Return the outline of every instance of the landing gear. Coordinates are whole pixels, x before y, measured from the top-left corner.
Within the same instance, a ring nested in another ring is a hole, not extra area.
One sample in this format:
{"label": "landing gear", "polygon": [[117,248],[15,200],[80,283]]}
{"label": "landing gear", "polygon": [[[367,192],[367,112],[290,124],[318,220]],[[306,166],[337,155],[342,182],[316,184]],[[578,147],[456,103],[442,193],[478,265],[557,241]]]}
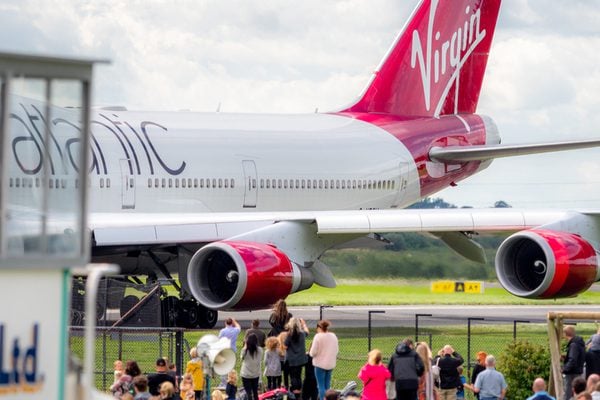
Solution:
{"label": "landing gear", "polygon": [[214,310],[210,310],[204,307],[193,300],[185,300],[183,301],[179,301],[176,304],[164,302],[162,307],[166,306],[171,308],[167,311],[163,310],[163,315],[167,314],[171,316],[176,315],[174,326],[191,329],[212,329],[216,324],[218,316],[218,312]]}

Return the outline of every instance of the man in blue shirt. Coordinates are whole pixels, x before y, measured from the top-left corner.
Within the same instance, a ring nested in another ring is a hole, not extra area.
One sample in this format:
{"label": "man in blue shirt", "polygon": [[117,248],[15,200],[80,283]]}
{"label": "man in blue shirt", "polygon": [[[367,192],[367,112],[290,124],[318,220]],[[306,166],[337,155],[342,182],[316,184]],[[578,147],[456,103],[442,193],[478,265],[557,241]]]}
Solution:
{"label": "man in blue shirt", "polygon": [[225,337],[231,340],[231,349],[236,353],[236,346],[237,338],[241,330],[239,323],[235,319],[231,318],[227,318],[225,322],[225,327],[220,330],[218,337],[220,338]]}
{"label": "man in blue shirt", "polygon": [[546,391],[546,384],[543,378],[539,377],[534,380],[532,387],[534,394],[526,399],[529,400],[555,400],[555,398],[549,395]]}
{"label": "man in blue shirt", "polygon": [[471,388],[475,393],[479,393],[479,400],[503,400],[506,393],[507,384],[502,374],[495,369],[495,357],[492,355],[488,355],[485,360],[486,366],[486,370],[480,373],[477,377],[475,384]]}

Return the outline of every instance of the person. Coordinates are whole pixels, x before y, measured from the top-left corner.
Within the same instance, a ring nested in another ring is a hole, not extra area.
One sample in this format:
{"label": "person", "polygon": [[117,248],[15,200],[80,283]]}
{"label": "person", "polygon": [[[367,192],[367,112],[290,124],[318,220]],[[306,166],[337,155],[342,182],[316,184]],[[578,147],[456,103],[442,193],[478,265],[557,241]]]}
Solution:
{"label": "person", "polygon": [[580,393],[574,398],[577,400],[593,400],[592,396],[588,393],[585,391]]}
{"label": "person", "polygon": [[325,393],[324,397],[321,399],[330,400],[338,400],[339,398],[339,394],[337,391],[330,389],[328,389]]}
{"label": "person", "polygon": [[479,374],[474,385],[469,385],[465,384],[465,387],[469,388],[475,393],[479,393],[479,398],[482,400],[503,400],[506,394],[507,384],[503,375],[495,369],[496,361],[494,355],[486,355],[486,370]]}
{"label": "person", "polygon": [[282,374],[282,379],[283,385],[287,390],[290,387],[289,382],[289,366],[286,357],[287,347],[284,345],[288,335],[288,331],[282,331],[277,337],[279,341],[280,351],[280,358]]}
{"label": "person", "polygon": [[382,363],[382,352],[378,349],[373,349],[368,354],[368,359],[365,365],[359,370],[358,377],[363,383],[363,387],[362,400],[377,400],[386,399],[386,381],[391,378],[391,373]]}
{"label": "person", "polygon": [[304,367],[305,372],[304,379],[302,383],[302,400],[319,400],[318,390],[315,373],[314,372],[314,367],[312,363],[312,357],[307,353],[307,361]]}
{"label": "person", "polygon": [[413,340],[406,338],[398,344],[388,363],[388,368],[393,381],[394,379],[397,399],[410,399],[412,400],[417,398],[417,394],[419,378],[423,373],[424,369],[424,365],[422,359],[413,349]]}
{"label": "person", "polygon": [[227,396],[227,400],[234,400],[236,399],[237,391],[237,374],[235,370],[231,370],[228,374],[227,377],[227,381],[225,389],[225,392]]}
{"label": "person", "polygon": [[231,348],[234,352],[237,352],[237,338],[241,330],[239,323],[233,318],[230,317],[225,320],[225,327],[220,330],[218,337],[220,338],[225,337],[229,339],[231,344]]}
{"label": "person", "polygon": [[170,381],[165,381],[160,384],[159,389],[159,396],[160,400],[175,400],[175,388],[174,384]]}
{"label": "person", "polygon": [[569,400],[572,396],[572,384],[574,379],[582,375],[585,359],[585,343],[581,337],[576,335],[575,327],[571,325],[568,325],[563,328],[563,333],[565,338],[568,342],[566,355],[564,358],[564,363],[562,368],[562,372],[565,377],[564,399]]}
{"label": "person", "polygon": [[204,378],[203,363],[200,357],[198,357],[197,348],[192,346],[189,353],[190,355],[190,359],[187,363],[185,373],[191,375],[194,387],[195,400],[199,400],[203,398],[202,397],[205,381],[204,383]]}
{"label": "person", "polygon": [[170,382],[174,389],[175,386],[175,380],[172,376],[168,374],[166,362],[164,358],[160,358],[156,360],[155,368],[156,372],[148,375],[148,382],[149,392],[154,396],[160,396],[159,388],[163,382]]}
{"label": "person", "polygon": [[175,388],[178,388],[179,384],[179,376],[178,376],[176,367],[175,363],[169,362],[168,358],[164,356],[167,367],[167,373],[175,379]]}
{"label": "person", "polygon": [[332,372],[335,367],[337,356],[339,349],[337,336],[333,332],[329,332],[330,322],[326,320],[322,320],[317,323],[317,332],[313,339],[309,352],[309,354],[312,358],[318,389],[320,399],[324,397],[326,390],[330,389],[331,383]]}
{"label": "person", "polygon": [[152,396],[148,390],[148,380],[146,376],[141,374],[134,377],[132,382],[135,393],[134,400],[149,400]]}
{"label": "person", "polygon": [[585,367],[586,379],[593,374],[600,374],[600,334],[594,334],[587,349],[585,353]]}
{"label": "person", "polygon": [[539,377],[533,381],[532,387],[533,395],[527,398],[526,400],[556,400],[554,397],[549,395],[546,390],[546,383],[543,378]]}
{"label": "person", "polygon": [[418,400],[430,400],[437,399],[439,395],[438,394],[435,386],[434,377],[432,371],[432,354],[427,342],[419,342],[415,350],[423,362],[424,366],[424,372],[419,379],[418,394]]}
{"label": "person", "polygon": [[135,400],[133,395],[131,393],[127,392],[121,396],[121,400]]}
{"label": "person", "polygon": [[185,373],[182,378],[179,388],[180,396],[181,400],[195,400],[196,396],[194,388],[193,376],[189,373]]}
{"label": "person", "polygon": [[[218,337],[223,338],[224,337],[230,339],[230,347],[235,354],[237,351],[237,339],[239,334],[241,330],[239,323],[233,318],[230,317],[225,320],[225,327],[220,330]],[[221,387],[226,386],[226,374],[221,377]]]}
{"label": "person", "polygon": [[600,382],[598,382],[595,387],[591,392],[591,393],[593,400],[600,400]]}
{"label": "person", "polygon": [[463,366],[459,366],[458,369],[459,376],[461,383],[461,385],[457,388],[457,392],[456,396],[458,400],[465,400],[464,384],[468,382],[466,382],[466,378],[463,374]]}
{"label": "person", "polygon": [[574,379],[573,378],[572,387],[572,397],[575,398],[581,393],[586,391],[587,387],[587,383],[583,376],[579,376]]}
{"label": "person", "polygon": [[116,374],[115,375],[116,380],[109,388],[113,396],[118,399],[121,399],[124,393],[129,393],[131,386],[132,379],[130,375],[125,374],[125,371],[119,371],[115,370]]}
{"label": "person", "polygon": [[449,345],[445,345],[442,349],[440,359],[435,361],[440,370],[440,398],[443,400],[456,400],[457,389],[462,385],[458,371],[458,367],[462,365],[464,361],[461,355],[457,352]]}
{"label": "person", "polygon": [[214,390],[211,394],[211,400],[225,400],[223,394],[220,390],[216,389],[218,390]]}
{"label": "person", "polygon": [[[485,360],[487,356],[487,353],[483,351],[479,351],[476,355],[477,362],[474,366],[471,376],[470,383],[474,384],[479,373],[483,372],[486,369],[485,364]],[[478,400],[479,398],[479,394],[475,392],[475,396]]]}
{"label": "person", "polygon": [[[350,391],[344,396],[344,400],[361,400],[361,395],[358,393],[354,391]],[[385,398],[386,397],[382,398],[385,399]]]}
{"label": "person", "polygon": [[132,379],[132,380],[137,376],[142,374],[140,368],[138,364],[135,360],[129,360],[126,362],[125,373],[125,374],[129,375]]}
{"label": "person", "polygon": [[257,337],[252,332],[246,339],[245,344],[240,354],[241,360],[242,360],[241,371],[242,383],[249,400],[258,400],[258,385],[261,372],[261,364],[263,357],[263,348],[259,346]]}
{"label": "person", "polygon": [[289,321],[292,316],[292,314],[288,312],[286,302],[281,299],[275,303],[271,314],[269,318],[269,322],[272,328],[269,332],[268,336],[277,336],[284,331]]}
{"label": "person", "polygon": [[600,375],[596,374],[590,374],[587,379],[586,387],[586,391],[590,393],[592,393],[600,380]]}
{"label": "person", "polygon": [[306,347],[305,343],[309,330],[305,322],[302,318],[291,317],[288,323],[288,333],[285,340],[286,354],[286,360],[288,364],[290,379],[290,389],[297,399],[302,391],[302,381],[301,377],[302,371],[302,367],[306,364],[307,360]]}
{"label": "person", "polygon": [[119,379],[119,378],[125,374],[125,369],[123,364],[123,360],[118,359],[113,362],[113,373],[114,377],[113,384],[115,384]]}
{"label": "person", "polygon": [[264,363],[265,367],[264,374],[267,378],[267,390],[273,390],[281,386],[281,361],[279,341],[277,337],[272,337],[266,338],[266,348],[264,354]]}
{"label": "person", "polygon": [[250,333],[254,333],[257,336],[258,340],[258,345],[263,348],[265,347],[266,335],[263,330],[259,329],[260,324],[260,320],[258,319],[254,319],[251,324],[251,328],[247,330],[246,329],[244,340]]}

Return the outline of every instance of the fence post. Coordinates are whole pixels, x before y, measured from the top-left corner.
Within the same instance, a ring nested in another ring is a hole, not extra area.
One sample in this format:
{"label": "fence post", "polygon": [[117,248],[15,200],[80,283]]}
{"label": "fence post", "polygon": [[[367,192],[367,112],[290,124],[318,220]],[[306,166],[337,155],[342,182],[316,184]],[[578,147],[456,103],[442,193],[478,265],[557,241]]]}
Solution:
{"label": "fence post", "polygon": [[470,376],[471,368],[471,321],[482,321],[486,319],[484,318],[470,317],[468,319],[467,317],[468,324],[467,331],[468,329],[467,336],[467,372]]}
{"label": "fence post", "polygon": [[530,323],[530,321],[526,320],[514,320],[513,323],[513,341],[516,341],[517,337],[517,323]]}
{"label": "fence post", "polygon": [[326,308],[331,308],[334,306],[328,305],[320,305],[319,308],[319,320],[323,320],[323,309]]}
{"label": "fence post", "polygon": [[[419,341],[419,317],[432,317],[432,314],[415,314],[415,343],[418,343]],[[431,345],[431,338],[430,340],[430,347]]]}
{"label": "fence post", "polygon": [[374,313],[383,314],[386,312],[383,310],[369,310],[368,313],[368,350],[370,353],[371,349],[372,329],[372,314]]}
{"label": "fence post", "polygon": [[178,375],[183,375],[183,358],[184,360],[183,351],[184,348],[183,343],[183,330],[179,329],[175,332],[175,358],[176,370],[178,371]]}

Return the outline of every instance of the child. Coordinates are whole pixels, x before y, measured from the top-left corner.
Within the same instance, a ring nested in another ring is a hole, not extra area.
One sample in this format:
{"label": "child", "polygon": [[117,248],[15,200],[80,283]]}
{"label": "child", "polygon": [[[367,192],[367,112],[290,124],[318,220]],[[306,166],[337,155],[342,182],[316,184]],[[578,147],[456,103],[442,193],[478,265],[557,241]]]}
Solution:
{"label": "child", "polygon": [[124,373],[124,368],[122,360],[115,360],[113,364],[114,373],[114,377],[113,384],[115,384]]}
{"label": "child", "polygon": [[131,376],[126,374],[122,371],[115,371],[115,377],[116,381],[110,386],[110,390],[114,397],[120,399],[122,395],[129,392],[131,385],[132,380]]}
{"label": "child", "polygon": [[[225,391],[227,396],[227,400],[234,400],[236,399],[237,389],[237,374],[235,370],[232,370],[228,373],[227,378],[226,388]],[[214,396],[214,391],[213,394]]]}
{"label": "child", "polygon": [[463,366],[457,367],[461,382],[461,387],[460,385],[457,389],[457,393],[456,398],[459,399],[464,399],[465,397],[464,389],[464,385],[466,382],[466,378],[463,374]]}
{"label": "child", "polygon": [[211,395],[211,400],[225,400],[225,398],[220,390],[214,390]]}
{"label": "child", "polygon": [[180,396],[181,400],[194,400],[195,398],[194,384],[192,376],[190,373],[186,373],[183,377],[180,386]]}
{"label": "child", "polygon": [[265,345],[266,349],[264,357],[265,369],[264,373],[267,378],[267,389],[272,390],[281,387],[281,361],[279,347],[279,341],[277,337],[272,336],[267,339]]}

